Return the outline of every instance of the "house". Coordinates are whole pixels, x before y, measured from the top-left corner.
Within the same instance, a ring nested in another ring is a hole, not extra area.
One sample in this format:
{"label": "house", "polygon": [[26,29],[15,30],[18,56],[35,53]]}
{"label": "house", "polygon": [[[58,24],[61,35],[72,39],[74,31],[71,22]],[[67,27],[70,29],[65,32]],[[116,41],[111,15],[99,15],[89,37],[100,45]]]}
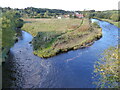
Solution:
{"label": "house", "polygon": [[68,15],[64,15],[64,18],[69,18],[70,17],[69,13]]}
{"label": "house", "polygon": [[84,17],[83,14],[76,14],[76,17],[79,18],[83,18]]}
{"label": "house", "polygon": [[75,16],[78,18],[83,18],[85,16],[83,14],[75,13]]}
{"label": "house", "polygon": [[59,19],[63,18],[59,16],[60,17],[56,17]]}

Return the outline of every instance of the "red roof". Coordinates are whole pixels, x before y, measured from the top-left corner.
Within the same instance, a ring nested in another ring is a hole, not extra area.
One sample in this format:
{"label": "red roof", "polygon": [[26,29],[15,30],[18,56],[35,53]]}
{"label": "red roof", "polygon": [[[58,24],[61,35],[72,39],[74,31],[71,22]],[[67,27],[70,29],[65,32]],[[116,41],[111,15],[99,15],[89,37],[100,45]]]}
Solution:
{"label": "red roof", "polygon": [[84,17],[83,14],[76,14],[77,18],[78,16],[79,18]]}

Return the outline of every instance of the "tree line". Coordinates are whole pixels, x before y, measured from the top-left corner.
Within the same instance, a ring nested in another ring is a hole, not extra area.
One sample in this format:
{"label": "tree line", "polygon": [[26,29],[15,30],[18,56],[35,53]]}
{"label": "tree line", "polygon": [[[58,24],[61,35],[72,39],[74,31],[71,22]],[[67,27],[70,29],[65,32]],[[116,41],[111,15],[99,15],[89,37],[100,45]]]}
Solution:
{"label": "tree line", "polygon": [[58,9],[52,9],[40,8],[28,7],[24,9],[19,9],[17,8],[13,9],[9,7],[4,8],[0,7],[0,10],[1,8],[2,12],[11,11],[16,11],[23,17],[37,18],[45,18],[56,17],[58,15],[62,15],[67,14],[72,12]]}
{"label": "tree line", "polygon": [[115,21],[115,22],[120,21],[120,12],[117,10],[108,10],[106,11],[95,11],[97,12],[84,11],[86,17],[91,18],[95,18],[108,19]]}
{"label": "tree line", "polygon": [[19,27],[20,29],[23,25],[23,21],[24,20],[20,19],[20,14],[14,11],[10,12],[12,11],[5,11],[7,12],[3,12],[1,17],[0,20],[1,24],[2,23],[1,27],[0,32],[2,32],[2,46],[0,48],[2,52],[2,56],[3,60],[7,57],[7,52],[8,54],[10,47],[11,49],[11,45],[12,47],[17,39],[17,31]]}
{"label": "tree line", "polygon": [[58,9],[54,9],[40,8],[28,7],[23,9],[19,9],[17,8],[13,9],[9,7],[5,7],[5,8],[0,7],[0,10],[3,12],[10,11],[14,11],[19,13],[21,17],[32,18],[54,18],[60,15],[64,15],[68,14],[72,17],[73,14],[77,12],[82,14],[87,18],[96,18],[109,19],[115,21],[120,21],[120,15],[118,10],[113,10],[99,11],[91,10],[77,11],[67,11]]}

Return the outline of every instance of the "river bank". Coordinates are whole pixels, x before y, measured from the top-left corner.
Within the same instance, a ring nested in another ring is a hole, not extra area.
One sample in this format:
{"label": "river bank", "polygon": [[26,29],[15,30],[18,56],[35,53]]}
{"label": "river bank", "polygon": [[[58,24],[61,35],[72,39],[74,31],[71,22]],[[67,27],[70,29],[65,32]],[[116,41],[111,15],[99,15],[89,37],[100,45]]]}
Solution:
{"label": "river bank", "polygon": [[120,22],[119,21],[117,22],[114,21],[109,19],[105,19],[97,18],[93,18],[95,19],[99,19],[97,20],[104,21],[109,22],[109,23],[114,25],[118,27],[119,29],[120,27]]}
{"label": "river bank", "polygon": [[33,48],[31,44],[29,43],[33,38],[30,34],[24,31],[22,31],[22,36],[20,40],[10,49],[10,55],[6,61],[6,62],[3,67],[3,79],[4,83],[3,84],[3,88],[96,88],[97,86],[93,84],[94,80],[92,77],[93,77],[94,66],[95,62],[99,60],[101,58],[100,54],[104,52],[103,51],[112,46],[116,46],[118,43],[118,28],[115,26],[103,21],[96,20],[99,24],[102,29],[102,37],[89,47],[81,49],[76,50],[72,50],[66,53],[60,54],[56,56],[50,58],[44,59],[46,58],[41,58],[33,54]]}
{"label": "river bank", "polygon": [[[70,50],[75,50],[75,49],[87,47],[91,45],[94,41],[98,39],[102,36],[102,32],[101,28],[97,27],[91,23],[90,22],[88,19],[83,19],[85,20],[79,19],[70,19],[66,20],[62,19],[64,20],[53,20],[47,21],[49,20],[43,20],[42,22],[38,20],[36,22],[35,20],[30,23],[26,23],[23,27],[22,29],[28,32],[34,36],[33,40],[32,41],[33,46],[34,50],[34,54],[43,58],[46,58],[54,56],[60,53],[69,51]],[[67,24],[67,25],[64,24],[68,23]],[[54,24],[51,24],[52,23]]]}
{"label": "river bank", "polygon": [[20,19],[19,13],[18,15],[17,12],[11,11],[5,11],[7,12],[3,12],[2,17],[0,17],[0,22],[2,22],[0,32],[2,35],[1,40],[2,38],[2,43],[0,42],[1,43],[0,50],[1,48],[0,52],[3,52],[1,53],[0,54],[2,54],[0,57],[2,60],[3,61],[0,61],[0,62],[4,61],[5,61],[5,60],[8,56],[9,51],[12,46],[14,45],[17,40],[17,30],[21,28],[23,25],[23,21],[24,20]]}
{"label": "river bank", "polygon": [[116,22],[108,19],[102,19],[100,20],[108,22],[118,27],[119,29],[120,27],[120,22]]}

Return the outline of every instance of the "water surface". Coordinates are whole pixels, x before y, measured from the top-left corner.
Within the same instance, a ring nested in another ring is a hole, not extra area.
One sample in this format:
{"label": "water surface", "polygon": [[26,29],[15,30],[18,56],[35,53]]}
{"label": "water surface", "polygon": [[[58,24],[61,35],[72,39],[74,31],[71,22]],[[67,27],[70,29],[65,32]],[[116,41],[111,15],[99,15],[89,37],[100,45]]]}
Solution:
{"label": "water surface", "polygon": [[98,40],[91,46],[83,49],[73,50],[66,53],[63,53],[53,57],[47,59],[43,59],[34,55],[33,52],[33,48],[31,44],[29,43],[32,39],[33,37],[28,33],[24,31],[22,31],[22,37],[19,37],[19,41],[10,49],[10,53],[9,57],[6,62],[3,66],[3,87],[7,87],[16,88],[14,87],[21,88],[94,88],[97,86],[91,83],[95,80],[92,79],[93,75],[94,67],[95,62],[99,59],[102,52],[106,49],[112,46],[116,46],[118,43],[118,28],[115,26],[109,23],[102,21],[100,21],[93,19],[93,21],[98,21],[98,23],[102,29],[103,36],[102,37],[102,38]]}

